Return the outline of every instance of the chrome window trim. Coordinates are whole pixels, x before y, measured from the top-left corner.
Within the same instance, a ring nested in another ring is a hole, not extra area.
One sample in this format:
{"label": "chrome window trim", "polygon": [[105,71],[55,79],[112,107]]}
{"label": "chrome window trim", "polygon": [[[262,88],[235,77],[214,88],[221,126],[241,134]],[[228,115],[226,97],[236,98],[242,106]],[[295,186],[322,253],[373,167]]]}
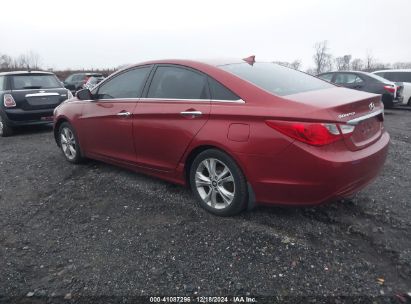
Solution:
{"label": "chrome window trim", "polygon": [[163,98],[114,98],[110,99],[104,99],[86,100],[82,100],[85,101],[106,102],[110,102],[110,101],[114,102],[119,101],[141,101],[162,102],[179,102],[183,103],[188,102],[201,102],[224,103],[228,103],[245,104],[245,101],[241,99],[235,100],[229,100],[207,99],[183,99]]}
{"label": "chrome window trim", "polygon": [[235,100],[229,100],[209,99],[185,99],[179,98],[181,99],[173,98],[140,98],[141,101],[146,101],[144,100],[150,101],[157,102],[155,101],[162,102],[208,102],[217,103],[221,102],[226,103],[238,103],[243,104],[246,102],[245,101],[241,99]]}
{"label": "chrome window trim", "polygon": [[47,93],[43,92],[45,93],[40,93],[26,94],[25,97],[37,97],[54,96],[60,96],[60,94],[55,92]]}
{"label": "chrome window trim", "polygon": [[358,125],[360,122],[365,120],[379,115],[384,113],[384,110],[382,109],[380,109],[376,111],[360,117],[347,121],[346,123],[350,125]]}

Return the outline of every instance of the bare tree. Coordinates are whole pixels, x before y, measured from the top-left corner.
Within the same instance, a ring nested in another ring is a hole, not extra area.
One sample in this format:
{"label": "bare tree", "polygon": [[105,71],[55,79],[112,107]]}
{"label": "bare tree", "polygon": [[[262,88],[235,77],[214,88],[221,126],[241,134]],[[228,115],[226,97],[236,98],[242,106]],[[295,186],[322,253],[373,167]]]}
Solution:
{"label": "bare tree", "polygon": [[288,67],[297,70],[299,70],[301,66],[301,60],[294,60],[293,62],[279,61],[277,61],[273,62],[282,66]]}
{"label": "bare tree", "polygon": [[0,69],[3,70],[10,70],[12,67],[13,59],[9,56],[5,54],[4,54],[0,56]]}
{"label": "bare tree", "polygon": [[364,68],[364,64],[363,60],[362,60],[358,58],[357,58],[353,60],[351,64],[351,69],[356,71],[360,71]]}
{"label": "bare tree", "polygon": [[290,63],[290,67],[296,70],[300,70],[302,64],[301,60],[294,60],[294,61]]}
{"label": "bare tree", "polygon": [[313,57],[315,65],[315,69],[317,75],[318,74],[328,71],[332,69],[332,56],[329,52],[328,45],[328,41],[324,40],[326,41],[318,42],[317,42],[314,47],[315,49],[315,53]]}
{"label": "bare tree", "polygon": [[411,69],[411,62],[397,62],[392,65],[392,67],[395,69]]}
{"label": "bare tree", "polygon": [[365,70],[370,71],[374,69],[374,66],[376,62],[376,60],[372,54],[373,53],[369,50],[368,49],[366,54],[365,61]]}
{"label": "bare tree", "polygon": [[342,57],[336,57],[334,61],[335,62],[335,66],[338,71],[340,71],[344,70],[344,58]]}
{"label": "bare tree", "polygon": [[337,57],[336,57],[334,61],[336,65],[337,70],[342,71],[340,70],[344,70],[346,71],[351,69],[351,60],[352,56],[350,55],[343,55],[345,56]]}

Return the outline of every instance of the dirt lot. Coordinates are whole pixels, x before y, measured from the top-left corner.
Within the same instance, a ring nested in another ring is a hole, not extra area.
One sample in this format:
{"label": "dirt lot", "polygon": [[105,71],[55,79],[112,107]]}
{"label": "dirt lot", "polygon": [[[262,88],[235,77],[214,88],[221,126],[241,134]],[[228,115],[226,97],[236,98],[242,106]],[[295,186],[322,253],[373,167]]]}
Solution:
{"label": "dirt lot", "polygon": [[377,180],[353,199],[315,208],[298,208],[260,207],[253,211],[230,218],[222,218],[211,215],[197,207],[188,189],[98,162],[91,161],[79,166],[69,164],[55,145],[50,127],[21,129],[14,137],[0,139],[0,301],[6,302],[13,296],[51,297],[159,295],[219,295],[336,296],[392,296],[391,301],[402,301],[394,296],[411,290],[411,111],[397,111],[386,112],[386,125],[392,137],[390,153],[384,170]]}

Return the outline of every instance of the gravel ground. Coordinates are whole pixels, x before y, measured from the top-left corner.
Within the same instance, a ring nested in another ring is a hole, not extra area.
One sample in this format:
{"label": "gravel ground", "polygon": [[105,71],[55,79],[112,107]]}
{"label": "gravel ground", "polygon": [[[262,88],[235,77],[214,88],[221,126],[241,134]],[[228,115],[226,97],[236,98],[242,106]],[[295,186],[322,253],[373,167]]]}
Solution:
{"label": "gravel ground", "polygon": [[400,295],[411,290],[411,111],[386,111],[386,126],[392,137],[390,153],[384,170],[377,180],[353,199],[313,208],[260,207],[232,218],[221,218],[209,214],[198,207],[188,189],[95,161],[76,166],[66,162],[55,144],[50,127],[21,129],[14,137],[0,139],[0,300],[6,302],[15,297],[63,297],[163,295],[240,295],[313,296],[317,297],[340,296],[391,296],[392,301],[403,300]]}

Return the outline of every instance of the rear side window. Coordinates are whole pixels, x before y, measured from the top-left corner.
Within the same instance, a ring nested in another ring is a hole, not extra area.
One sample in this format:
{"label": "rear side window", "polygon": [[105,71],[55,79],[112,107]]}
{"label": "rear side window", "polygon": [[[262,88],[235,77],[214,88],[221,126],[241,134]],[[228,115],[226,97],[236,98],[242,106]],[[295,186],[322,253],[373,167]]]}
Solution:
{"label": "rear side window", "polygon": [[209,96],[206,76],[201,74],[184,68],[169,66],[161,66],[157,68],[151,83],[147,98],[183,99],[209,99]]}
{"label": "rear side window", "polygon": [[394,82],[410,82],[411,84],[411,71],[409,72],[385,72],[384,78]]}
{"label": "rear side window", "polygon": [[4,76],[0,76],[0,91],[4,90],[5,88],[5,78]]}
{"label": "rear side window", "polygon": [[130,98],[139,98],[141,94],[143,88],[148,74],[152,66],[143,67],[129,70],[118,75],[104,83],[100,86],[98,90],[97,99],[107,99]]}
{"label": "rear side window", "polygon": [[331,88],[335,86],[333,85],[310,75],[272,63],[255,63],[252,65],[245,63],[240,63],[218,66],[220,68],[237,76],[275,95],[281,96],[316,90]]}
{"label": "rear side window", "polygon": [[16,90],[23,89],[42,89],[59,88],[62,86],[60,82],[55,75],[43,74],[25,74],[21,75],[11,75],[11,81],[12,89]]}
{"label": "rear side window", "polygon": [[340,74],[336,74],[335,81],[333,81],[337,84],[349,84],[360,83],[364,81],[358,76],[354,74],[346,73],[338,73]]}
{"label": "rear side window", "polygon": [[331,82],[333,75],[334,74],[322,74],[324,75],[319,75],[318,77],[326,81]]}
{"label": "rear side window", "polygon": [[232,101],[239,100],[240,98],[230,90],[221,84],[217,81],[211,78],[209,78],[209,83],[211,94],[211,98],[215,100],[228,100]]}

